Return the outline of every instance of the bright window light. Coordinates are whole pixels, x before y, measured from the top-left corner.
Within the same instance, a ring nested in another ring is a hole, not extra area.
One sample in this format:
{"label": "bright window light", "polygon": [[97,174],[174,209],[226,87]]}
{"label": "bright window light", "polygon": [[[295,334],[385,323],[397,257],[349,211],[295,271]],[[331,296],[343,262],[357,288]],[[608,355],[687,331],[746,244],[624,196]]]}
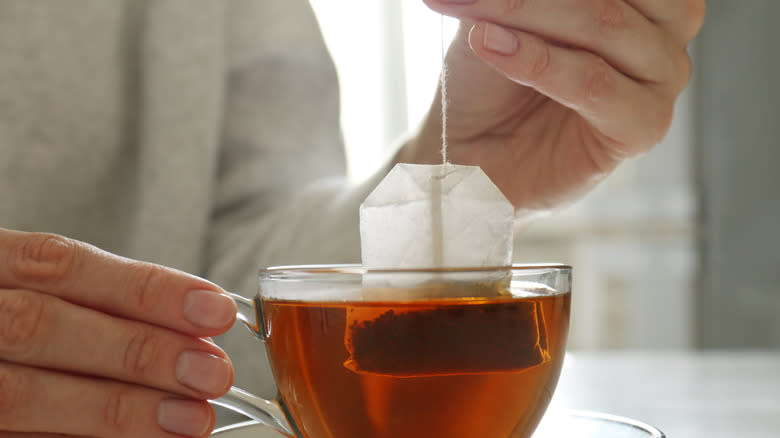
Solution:
{"label": "bright window light", "polygon": [[416,128],[427,111],[434,97],[441,65],[442,34],[448,46],[456,29],[456,21],[448,18],[443,21],[440,15],[430,10],[420,0],[386,1],[344,0],[336,2],[332,0],[310,0],[320,22],[325,39],[338,70],[341,93],[341,117],[351,177],[358,180],[368,177],[391,153],[403,135],[411,129]]}

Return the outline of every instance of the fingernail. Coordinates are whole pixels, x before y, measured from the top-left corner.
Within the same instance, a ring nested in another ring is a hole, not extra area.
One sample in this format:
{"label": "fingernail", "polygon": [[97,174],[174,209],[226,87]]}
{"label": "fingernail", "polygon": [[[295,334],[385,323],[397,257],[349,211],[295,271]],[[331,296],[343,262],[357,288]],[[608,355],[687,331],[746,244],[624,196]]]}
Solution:
{"label": "fingernail", "polygon": [[206,290],[192,290],[186,294],[184,299],[183,310],[185,318],[195,325],[206,328],[222,328],[229,324],[234,320],[237,310],[236,304],[231,298],[226,295],[212,291]]}
{"label": "fingernail", "polygon": [[484,46],[488,49],[499,54],[510,55],[514,54],[517,50],[518,46],[518,41],[515,35],[499,26],[488,22],[485,26],[483,41]]}
{"label": "fingernail", "polygon": [[197,401],[177,399],[166,399],[161,401],[158,407],[158,423],[162,429],[177,434],[195,437],[200,437],[206,434],[212,425],[212,411],[202,403]]}
{"label": "fingernail", "polygon": [[227,390],[231,383],[231,366],[228,361],[215,355],[197,351],[185,351],[179,355],[176,362],[175,369],[175,375],[179,382],[195,390],[210,394],[222,394]]}

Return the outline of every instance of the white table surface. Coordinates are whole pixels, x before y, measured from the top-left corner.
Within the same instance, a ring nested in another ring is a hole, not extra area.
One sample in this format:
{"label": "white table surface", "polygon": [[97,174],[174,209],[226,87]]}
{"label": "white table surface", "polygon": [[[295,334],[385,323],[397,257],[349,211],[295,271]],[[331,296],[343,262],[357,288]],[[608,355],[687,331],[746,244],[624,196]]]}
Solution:
{"label": "white table surface", "polygon": [[[567,355],[559,383],[548,412],[566,409],[578,409],[608,413],[638,420],[660,428],[670,438],[780,438],[780,352],[659,352],[571,352]],[[263,430],[245,434],[220,434],[226,438],[250,436],[254,438],[279,436]]]}
{"label": "white table surface", "polygon": [[571,408],[594,410],[633,418],[656,426],[672,438],[780,438],[780,352],[731,352],[716,351],[695,353],[685,352],[630,352],[568,353],[558,386],[549,409]]}

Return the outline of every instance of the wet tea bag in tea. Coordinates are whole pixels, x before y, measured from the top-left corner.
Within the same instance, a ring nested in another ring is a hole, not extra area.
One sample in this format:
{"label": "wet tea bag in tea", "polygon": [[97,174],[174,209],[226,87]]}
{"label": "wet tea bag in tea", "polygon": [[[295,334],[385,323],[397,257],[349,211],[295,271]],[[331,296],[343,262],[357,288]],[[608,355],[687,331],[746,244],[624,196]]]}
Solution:
{"label": "wet tea bag in tea", "polygon": [[[546,355],[546,334],[539,320],[540,310],[534,301],[513,300],[510,288],[512,249],[513,206],[479,167],[447,164],[440,165],[397,164],[360,207],[360,224],[363,264],[368,270],[364,277],[363,295],[372,305],[348,309],[345,343],[351,355],[344,365],[356,372],[407,377],[444,374],[466,374],[515,370],[544,363]],[[433,268],[473,268],[457,274],[436,272]],[[402,274],[386,272],[393,269],[419,270]]]}

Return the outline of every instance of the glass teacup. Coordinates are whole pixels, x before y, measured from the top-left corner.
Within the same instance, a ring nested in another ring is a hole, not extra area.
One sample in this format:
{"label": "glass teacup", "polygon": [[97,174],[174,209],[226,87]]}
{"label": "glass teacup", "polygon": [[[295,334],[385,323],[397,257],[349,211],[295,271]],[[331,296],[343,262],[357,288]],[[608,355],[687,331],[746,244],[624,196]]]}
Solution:
{"label": "glass teacup", "polygon": [[265,343],[279,395],[271,402],[235,389],[213,403],[234,409],[289,436],[300,438],[446,437],[451,438],[529,437],[542,417],[555,388],[563,360],[569,320],[571,289],[571,267],[563,265],[516,265],[505,268],[370,270],[354,265],[273,267],[260,272],[259,292],[253,301],[238,297],[240,319]]}

